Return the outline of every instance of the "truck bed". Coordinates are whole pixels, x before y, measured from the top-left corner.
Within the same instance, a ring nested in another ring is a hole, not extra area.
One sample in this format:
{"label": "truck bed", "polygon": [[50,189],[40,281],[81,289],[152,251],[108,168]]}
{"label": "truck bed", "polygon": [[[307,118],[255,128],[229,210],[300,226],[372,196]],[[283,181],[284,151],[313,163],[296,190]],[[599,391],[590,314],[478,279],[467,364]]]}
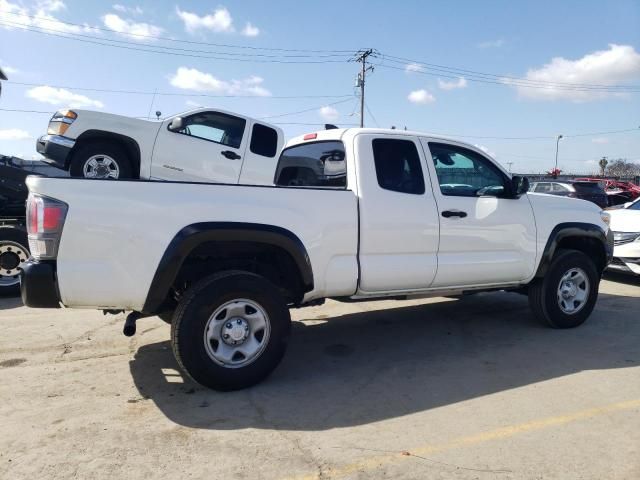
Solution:
{"label": "truck bed", "polygon": [[57,275],[63,304],[70,307],[142,309],[151,283],[163,254],[176,234],[187,226],[204,222],[226,222],[262,224],[280,227],[295,233],[306,247],[316,282],[313,290],[306,294],[305,299],[352,295],[356,290],[358,275],[357,253],[358,239],[358,213],[356,195],[348,190],[336,190],[196,183],[139,181],[101,181],[69,178],[63,179],[28,177],[27,183],[32,192],[58,199],[69,205],[59,250]]}

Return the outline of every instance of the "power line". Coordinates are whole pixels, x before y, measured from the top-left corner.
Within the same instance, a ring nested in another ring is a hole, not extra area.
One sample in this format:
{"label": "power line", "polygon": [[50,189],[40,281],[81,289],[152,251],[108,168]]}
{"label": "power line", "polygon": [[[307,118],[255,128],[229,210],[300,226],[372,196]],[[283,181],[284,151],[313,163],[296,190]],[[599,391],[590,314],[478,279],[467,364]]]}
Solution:
{"label": "power line", "polygon": [[542,86],[546,88],[550,87],[562,89],[597,90],[636,90],[640,89],[640,85],[613,85],[558,82],[536,80],[500,74],[487,73],[478,71],[429,63],[410,59],[382,54],[381,59],[394,63],[406,65],[403,68],[380,64],[380,66],[404,70],[408,64],[415,64],[418,68],[412,73],[422,73],[434,75],[438,74],[442,76],[451,75],[446,78],[456,78],[463,76],[473,81],[486,81],[486,83],[498,83],[504,85],[535,86]]}
{"label": "power line", "polygon": [[368,104],[365,103],[365,106],[367,111],[373,120],[377,128],[378,126],[379,128],[379,124],[377,120],[371,111],[368,105]]}
{"label": "power line", "polygon": [[334,53],[353,54],[354,50],[329,50],[307,49],[293,49],[279,48],[261,47],[231,44],[223,44],[188,40],[169,37],[158,36],[135,33],[125,33],[112,29],[95,26],[91,26],[69,22],[57,19],[52,20],[52,18],[13,12],[1,12],[5,15],[11,15],[29,18],[33,20],[42,20],[53,23],[57,23],[77,27],[83,29],[87,29],[101,31],[134,37],[144,38],[190,44],[211,46],[229,48],[271,51],[294,52],[321,53]]}
{"label": "power line", "polygon": [[351,100],[351,98],[346,99],[327,104],[328,105],[322,105],[297,111],[286,113],[266,116],[260,117],[262,119],[277,118],[285,116],[295,115],[308,112],[317,110],[325,106],[331,106],[340,104],[345,103]]}
{"label": "power line", "polygon": [[[344,63],[346,59],[299,60],[288,60],[256,58],[230,58],[213,55],[202,55],[194,53],[188,53],[181,51],[172,51],[172,47],[154,46],[146,46],[128,42],[110,39],[102,39],[95,37],[80,34],[76,34],[38,27],[33,27],[23,24],[18,24],[1,20],[0,25],[19,27],[20,29],[49,36],[71,40],[79,42],[121,49],[183,57],[196,58],[200,58],[224,61],[263,63],[298,64],[311,64]],[[116,42],[119,44],[109,43],[104,42]],[[79,36],[91,38],[90,40]],[[165,50],[158,50],[164,48]]]}
{"label": "power line", "polygon": [[[492,80],[465,76],[464,78],[470,81],[487,84],[492,84],[502,86],[514,86],[526,88],[543,89],[556,89],[566,91],[599,92],[620,93],[635,93],[640,92],[640,87],[633,86],[629,87],[623,86],[613,86],[609,89],[605,88],[575,87],[577,88],[570,87],[558,86],[550,84],[533,84],[518,82],[511,80]],[[458,79],[462,75],[428,71],[427,69],[423,70],[412,71],[412,73],[443,78]],[[406,71],[405,67],[401,67],[379,63],[375,65],[377,67],[402,71]]]}
{"label": "power line", "polygon": [[[219,95],[195,93],[165,92],[154,92],[160,96],[172,96],[195,97],[220,98],[244,98],[287,99],[300,99],[323,98],[351,98],[354,94],[332,95],[297,95],[281,96],[237,95]],[[125,90],[97,88],[82,87],[63,85],[55,85],[39,83],[33,83],[9,81],[4,83],[15,85],[35,87],[44,86],[48,86],[52,88],[71,89],[69,90],[96,92],[125,94],[140,95],[153,95],[154,91]]]}

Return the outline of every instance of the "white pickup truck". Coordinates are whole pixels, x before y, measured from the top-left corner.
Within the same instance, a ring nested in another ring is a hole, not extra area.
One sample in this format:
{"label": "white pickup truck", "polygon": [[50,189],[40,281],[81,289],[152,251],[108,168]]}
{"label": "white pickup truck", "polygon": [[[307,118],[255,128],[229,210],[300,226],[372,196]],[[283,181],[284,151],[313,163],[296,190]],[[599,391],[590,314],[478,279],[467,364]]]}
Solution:
{"label": "white pickup truck", "polygon": [[272,184],[278,154],[284,143],[283,130],[267,123],[231,112],[201,108],[174,116],[160,121],[139,119],[89,110],[62,110],[55,113],[49,122],[47,134],[37,140],[36,147],[48,163],[70,172],[70,176],[97,179],[145,179],[175,181],[192,181],[257,184]]}
{"label": "white pickup truck", "polygon": [[512,175],[472,145],[419,133],[377,129],[338,129],[309,134],[290,141],[279,157],[273,186],[193,184],[157,182],[97,182],[79,179],[29,178],[28,225],[32,259],[24,265],[21,278],[22,299],[27,306],[83,308],[132,311],[124,325],[130,334],[137,317],[157,315],[171,323],[172,346],[179,363],[194,380],[211,388],[225,390],[250,386],[267,376],[283,357],[290,329],[289,308],[320,303],[326,298],[357,300],[452,295],[503,289],[528,294],[534,314],[554,328],[568,328],[583,324],[595,306],[601,274],[611,259],[613,244],[608,215],[592,203],[583,200],[528,193],[528,179]]}

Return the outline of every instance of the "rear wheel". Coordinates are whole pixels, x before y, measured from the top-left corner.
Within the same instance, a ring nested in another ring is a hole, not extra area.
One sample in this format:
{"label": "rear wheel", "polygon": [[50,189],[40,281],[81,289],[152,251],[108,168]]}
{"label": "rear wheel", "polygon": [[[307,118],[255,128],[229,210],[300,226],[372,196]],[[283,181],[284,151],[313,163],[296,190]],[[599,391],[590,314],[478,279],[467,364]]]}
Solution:
{"label": "rear wheel", "polygon": [[596,266],[588,256],[578,250],[560,250],[555,256],[544,278],[534,281],[529,287],[529,303],[535,315],[540,319],[553,328],[571,328],[576,327],[584,323],[593,310],[597,299],[600,279]]}
{"label": "rear wheel", "polygon": [[4,227],[0,229],[0,295],[5,296],[11,296],[19,294],[20,279],[19,278],[20,269],[29,257],[29,253],[27,235],[25,231],[18,228]]}
{"label": "rear wheel", "polygon": [[290,331],[290,317],[286,302],[276,287],[265,278],[251,273],[239,271],[230,271],[216,274],[202,280],[189,289],[179,304],[173,318],[171,329],[172,347],[178,363],[195,381],[207,387],[218,390],[236,390],[256,384],[269,375],[280,362],[285,352]]}
{"label": "rear wheel", "polygon": [[94,179],[107,179],[111,180],[132,178],[132,170],[130,161],[126,153],[118,144],[105,142],[95,142],[80,146],[78,150],[73,154],[70,167],[70,173],[72,177],[78,177]]}

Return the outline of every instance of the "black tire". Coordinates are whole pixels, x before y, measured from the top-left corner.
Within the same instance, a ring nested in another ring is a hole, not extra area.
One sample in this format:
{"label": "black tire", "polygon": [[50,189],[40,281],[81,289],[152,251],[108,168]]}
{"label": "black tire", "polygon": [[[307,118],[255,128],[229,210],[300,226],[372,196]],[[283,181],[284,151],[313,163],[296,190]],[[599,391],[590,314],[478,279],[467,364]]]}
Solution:
{"label": "black tire", "polygon": [[[21,262],[26,260],[24,252],[28,254],[29,251],[26,231],[19,228],[7,227],[2,227],[0,230],[0,250],[4,252],[5,248],[10,250],[15,243],[22,246],[23,251],[16,255]],[[16,275],[3,275],[3,271],[10,272],[4,268],[0,272],[0,296],[15,296],[20,294],[20,285],[18,277],[17,279],[18,270],[15,270]],[[7,260],[13,264],[15,260],[16,253],[5,252],[0,255],[7,255]],[[0,269],[3,265],[0,263]],[[0,261],[2,262],[1,256]]]}
{"label": "black tire", "polygon": [[[248,272],[238,271],[229,271],[215,274],[200,281],[190,288],[184,296],[175,312],[171,326],[171,341],[174,354],[180,366],[193,380],[206,387],[222,391],[236,390],[254,385],[268,376],[277,366],[285,353],[290,332],[291,322],[289,311],[284,299],[276,287],[263,277]],[[216,363],[207,352],[204,339],[205,329],[210,318],[220,306],[237,299],[247,299],[259,305],[266,313],[270,329],[270,333],[263,350],[251,363],[233,368]]]}
{"label": "black tire", "polygon": [[[84,166],[90,158],[96,155],[104,155],[110,157],[117,165],[119,172],[117,179],[124,179],[133,178],[131,162],[126,153],[117,143],[102,142],[93,142],[82,145],[73,154],[69,170],[72,177],[76,177],[85,178],[84,171]],[[85,177],[89,179],[94,177]]]}
{"label": "black tire", "polygon": [[[585,322],[592,312],[597,300],[600,278],[597,268],[591,259],[581,251],[567,249],[558,251],[554,257],[544,278],[536,280],[529,285],[528,293],[530,306],[537,318],[553,328],[563,329],[576,327]],[[560,306],[558,298],[558,290],[562,277],[573,268],[580,269],[585,273],[589,283],[589,289],[586,300],[577,312],[572,314],[565,313]]]}

